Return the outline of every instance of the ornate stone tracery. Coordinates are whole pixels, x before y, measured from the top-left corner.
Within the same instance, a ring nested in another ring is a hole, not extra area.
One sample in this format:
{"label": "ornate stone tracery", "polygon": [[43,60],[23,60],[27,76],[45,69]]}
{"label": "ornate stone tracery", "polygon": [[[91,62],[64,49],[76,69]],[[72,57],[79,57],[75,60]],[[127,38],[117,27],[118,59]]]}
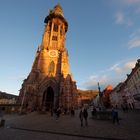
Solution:
{"label": "ornate stone tracery", "polygon": [[33,64],[32,69],[28,77],[24,81],[22,85],[22,87],[20,91],[20,99],[21,103],[23,101],[23,97],[25,96],[24,103],[25,106],[27,104],[29,108],[38,108],[43,109],[45,106],[46,110],[48,110],[55,107],[60,106],[67,108],[74,107],[72,106],[77,106],[77,89],[76,82],[72,80],[71,71],[70,73],[68,58],[68,52],[65,46],[65,35],[68,29],[68,24],[64,16],[61,6],[59,4],[54,7],[54,9],[50,11],[48,16],[45,19],[45,26],[44,33],[42,38],[42,42],[38,49],[37,50],[35,59]]}

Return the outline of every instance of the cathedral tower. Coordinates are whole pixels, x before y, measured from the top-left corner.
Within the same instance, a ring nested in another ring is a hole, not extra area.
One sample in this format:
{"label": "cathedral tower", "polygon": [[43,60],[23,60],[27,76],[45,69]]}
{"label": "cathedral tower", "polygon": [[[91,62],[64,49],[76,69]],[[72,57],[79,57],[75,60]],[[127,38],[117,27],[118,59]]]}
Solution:
{"label": "cathedral tower", "polygon": [[28,77],[24,81],[19,95],[21,103],[28,108],[37,108],[41,109],[45,108],[47,110],[58,106],[62,106],[66,108],[69,108],[77,105],[77,90],[76,83],[77,82],[73,81],[69,67],[68,56],[68,52],[65,46],[66,34],[66,33],[68,29],[68,24],[65,18],[64,17],[63,11],[60,5],[58,4],[51,10],[50,10],[49,14],[45,19],[44,21],[45,25],[44,33],[42,39],[41,45],[38,47],[33,65],[30,73]]}

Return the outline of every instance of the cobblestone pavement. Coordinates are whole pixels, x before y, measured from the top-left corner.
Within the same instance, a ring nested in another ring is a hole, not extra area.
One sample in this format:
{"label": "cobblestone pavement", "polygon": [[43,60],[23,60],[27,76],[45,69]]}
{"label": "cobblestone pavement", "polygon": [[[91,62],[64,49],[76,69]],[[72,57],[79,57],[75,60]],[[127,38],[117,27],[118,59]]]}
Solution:
{"label": "cobblestone pavement", "polygon": [[127,113],[119,112],[119,116],[121,117],[120,124],[121,125],[115,124],[113,124],[111,120],[93,120],[90,115],[90,112],[89,115],[88,124],[87,128],[86,126],[81,127],[80,125],[80,121],[78,115],[78,110],[73,118],[69,115],[61,115],[58,121],[57,119],[56,121],[55,117],[51,117],[50,114],[40,114],[36,112],[31,113],[26,115],[5,115],[6,123],[4,128],[0,128],[0,140],[92,140],[90,139],[97,140],[140,140],[140,111],[131,111]]}

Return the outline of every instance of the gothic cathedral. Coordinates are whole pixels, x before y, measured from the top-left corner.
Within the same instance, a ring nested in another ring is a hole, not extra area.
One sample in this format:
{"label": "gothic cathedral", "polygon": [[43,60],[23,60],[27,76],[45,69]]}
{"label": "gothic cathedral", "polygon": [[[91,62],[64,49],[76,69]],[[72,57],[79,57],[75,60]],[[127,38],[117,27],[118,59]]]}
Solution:
{"label": "gothic cathedral", "polygon": [[38,47],[33,65],[31,71],[28,76],[24,81],[20,90],[20,92],[19,96],[21,104],[26,108],[30,108],[41,109],[45,108],[45,110],[49,110],[55,107],[62,106],[60,107],[68,108],[77,106],[77,88],[75,80],[74,82],[69,68],[68,56],[68,52],[65,46],[65,39],[66,33],[68,29],[68,24],[64,16],[61,6],[58,3],[51,11],[50,9],[49,15],[45,18],[44,23],[45,23],[45,27],[41,45]]}

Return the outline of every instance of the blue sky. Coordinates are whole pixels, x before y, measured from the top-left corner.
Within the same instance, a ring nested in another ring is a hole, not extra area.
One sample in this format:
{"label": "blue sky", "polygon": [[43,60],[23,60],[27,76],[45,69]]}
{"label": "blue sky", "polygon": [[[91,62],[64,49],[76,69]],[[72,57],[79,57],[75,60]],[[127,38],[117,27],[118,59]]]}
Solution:
{"label": "blue sky", "polygon": [[69,53],[69,63],[73,78],[77,83],[78,88],[83,89],[97,89],[97,82],[100,82],[101,88],[102,89],[109,84],[115,85],[126,79],[126,74],[130,73],[135,64],[137,59],[140,58],[140,0],[58,0],[11,0],[0,0],[0,91],[4,91],[10,93],[18,95],[22,82],[28,75],[31,69],[37,47],[40,45],[44,28],[44,19],[48,14],[49,9],[51,9],[58,3],[60,3],[63,9],[64,14],[69,24],[66,41],[66,47]]}

